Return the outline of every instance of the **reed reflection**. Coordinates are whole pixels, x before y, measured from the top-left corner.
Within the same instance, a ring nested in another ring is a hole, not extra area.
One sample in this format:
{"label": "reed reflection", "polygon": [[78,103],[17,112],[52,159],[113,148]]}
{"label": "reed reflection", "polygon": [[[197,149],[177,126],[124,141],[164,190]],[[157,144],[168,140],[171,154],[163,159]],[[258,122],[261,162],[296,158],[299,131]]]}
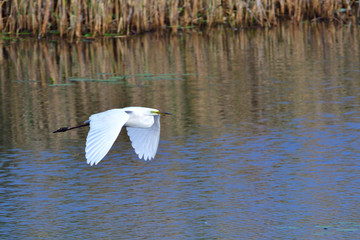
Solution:
{"label": "reed reflection", "polygon": [[[22,144],[36,140],[46,144],[53,130],[62,125],[73,125],[87,119],[90,114],[112,108],[136,105],[141,106],[155,106],[160,109],[173,112],[177,117],[163,124],[171,126],[164,129],[164,134],[170,131],[176,134],[187,133],[189,125],[196,126],[201,125],[216,127],[213,134],[217,134],[217,129],[225,123],[234,124],[260,122],[265,125],[276,126],[284,124],[278,116],[286,116],[287,120],[301,116],[305,113],[340,112],[339,105],[329,104],[349,95],[358,98],[355,92],[359,87],[359,83],[354,80],[357,75],[358,64],[351,60],[359,58],[358,40],[359,32],[355,30],[337,31],[336,26],[304,25],[300,28],[283,26],[269,30],[255,29],[251,31],[230,32],[220,29],[205,35],[194,34],[160,37],[154,34],[122,39],[101,39],[91,42],[80,42],[73,44],[60,40],[52,41],[40,41],[26,40],[13,43],[2,42],[0,49],[0,83],[1,99],[0,106],[1,144]],[[325,87],[329,85],[335,86],[330,90]],[[84,78],[80,81],[71,81],[77,78]],[[71,136],[75,137],[79,133],[73,132]]]}

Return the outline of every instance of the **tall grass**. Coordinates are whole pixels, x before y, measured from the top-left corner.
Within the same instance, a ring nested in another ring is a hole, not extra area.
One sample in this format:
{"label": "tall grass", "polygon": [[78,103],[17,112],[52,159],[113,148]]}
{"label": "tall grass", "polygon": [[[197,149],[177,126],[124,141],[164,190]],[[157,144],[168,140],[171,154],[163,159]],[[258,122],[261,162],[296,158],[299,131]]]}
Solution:
{"label": "tall grass", "polygon": [[341,23],[355,23],[360,3],[354,0],[229,0],[27,0],[0,0],[0,31],[12,33],[31,32],[41,37],[46,35],[51,31],[58,32],[61,36],[80,37],[84,35],[92,36],[105,35],[106,33],[129,34],[151,31],[169,29],[175,32],[180,28],[197,27],[209,27],[220,24],[224,24],[235,28],[254,26],[268,27],[276,25],[282,21],[289,20],[298,23],[305,20],[312,21],[335,21]]}

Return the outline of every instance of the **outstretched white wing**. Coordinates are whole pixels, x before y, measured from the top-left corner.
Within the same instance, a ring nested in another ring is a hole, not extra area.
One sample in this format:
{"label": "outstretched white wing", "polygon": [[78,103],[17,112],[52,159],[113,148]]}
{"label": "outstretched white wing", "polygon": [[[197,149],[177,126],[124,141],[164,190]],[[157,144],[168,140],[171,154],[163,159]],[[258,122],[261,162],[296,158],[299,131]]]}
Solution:
{"label": "outstretched white wing", "polygon": [[158,115],[154,116],[154,124],[149,128],[141,128],[127,127],[128,136],[129,136],[132,143],[132,145],[138,155],[140,159],[144,158],[144,160],[150,160],[155,157],[157,150],[159,142],[160,132],[160,117],[161,116]]}
{"label": "outstretched white wing", "polygon": [[91,165],[99,163],[105,156],[109,151],[119,134],[123,125],[124,125],[129,118],[129,116],[124,110],[120,109],[114,109],[92,115],[91,115],[89,119],[90,123],[90,130],[87,137],[85,150],[86,154],[87,163]]}

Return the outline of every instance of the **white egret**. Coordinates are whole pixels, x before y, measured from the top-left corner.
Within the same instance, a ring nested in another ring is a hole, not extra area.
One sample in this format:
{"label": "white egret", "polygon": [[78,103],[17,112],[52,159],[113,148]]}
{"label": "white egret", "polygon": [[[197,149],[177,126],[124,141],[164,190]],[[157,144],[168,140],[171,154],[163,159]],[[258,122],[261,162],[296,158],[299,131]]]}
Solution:
{"label": "white egret", "polygon": [[119,134],[123,126],[127,127],[127,132],[136,153],[140,159],[149,160],[153,159],[156,154],[159,142],[160,132],[160,115],[171,114],[166,112],[162,112],[156,109],[143,107],[128,107],[120,109],[114,109],[91,115],[90,118],[81,125],[74,127],[63,127],[53,132],[64,132],[73,129],[90,125],[90,130],[87,137],[85,150],[87,162],[90,166],[98,164],[105,156],[109,151]]}

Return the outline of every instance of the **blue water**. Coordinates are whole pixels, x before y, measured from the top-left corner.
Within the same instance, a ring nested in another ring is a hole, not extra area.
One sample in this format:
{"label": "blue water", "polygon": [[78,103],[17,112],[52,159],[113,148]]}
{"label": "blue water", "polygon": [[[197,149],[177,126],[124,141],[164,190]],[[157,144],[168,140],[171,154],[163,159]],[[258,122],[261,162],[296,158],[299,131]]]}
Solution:
{"label": "blue water", "polygon": [[70,142],[74,147],[62,151],[9,149],[1,153],[1,234],[2,238],[33,239],[93,238],[126,239],[174,239],[187,238],[210,239],[272,239],[276,238],[319,239],[328,236],[335,238],[353,237],[360,232],[360,222],[358,218],[360,188],[358,175],[360,167],[359,141],[356,132],[360,126],[354,122],[332,122],[318,128],[306,127],[308,119],[295,119],[282,129],[272,129],[254,125],[256,133],[245,131],[241,128],[223,127],[220,135],[211,136],[209,128],[198,127],[199,135],[169,137],[160,143],[160,148],[156,159],[148,162],[138,160],[126,142],[117,143],[109,156],[94,168],[86,165],[82,154],[83,148],[80,142]]}

